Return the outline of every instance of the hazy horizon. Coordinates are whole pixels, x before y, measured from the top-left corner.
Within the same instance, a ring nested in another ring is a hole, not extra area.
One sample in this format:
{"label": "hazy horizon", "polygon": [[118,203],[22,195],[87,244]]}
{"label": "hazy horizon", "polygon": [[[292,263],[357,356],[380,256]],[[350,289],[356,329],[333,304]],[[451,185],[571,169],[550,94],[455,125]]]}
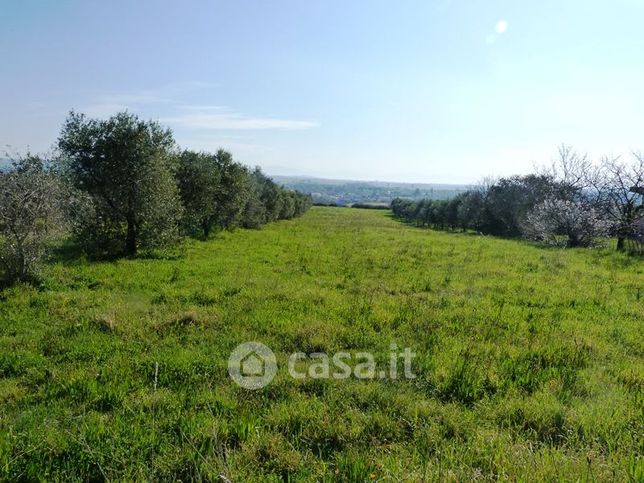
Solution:
{"label": "hazy horizon", "polygon": [[243,164],[258,165],[273,174],[370,181],[470,184],[484,177],[529,173],[535,165],[548,164],[562,142],[596,158],[644,148],[640,130],[644,108],[644,64],[638,60],[644,47],[644,3],[633,0],[522,3],[497,0],[472,4],[457,0],[391,2],[263,2],[157,1],[93,3],[71,0],[51,2],[4,2],[0,49],[5,72],[0,77],[0,149],[20,152],[48,150],[55,142],[62,123],[71,109],[101,118],[125,109],[173,128],[179,146],[200,150],[229,149]]}

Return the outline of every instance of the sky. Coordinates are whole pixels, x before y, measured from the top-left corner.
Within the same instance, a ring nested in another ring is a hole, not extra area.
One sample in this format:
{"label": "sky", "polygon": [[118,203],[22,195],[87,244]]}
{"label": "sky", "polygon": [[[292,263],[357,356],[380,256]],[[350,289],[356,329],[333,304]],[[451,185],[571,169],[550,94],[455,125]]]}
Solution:
{"label": "sky", "polygon": [[147,119],[154,119],[172,128],[179,147],[200,150],[228,149],[244,164],[261,166],[270,174],[310,175],[333,178],[416,182],[473,183],[484,177],[528,173],[537,165],[548,164],[563,142],[595,158],[644,149],[644,0],[397,0],[270,0],[201,1],[149,0],[0,0],[0,150],[12,153],[49,151],[55,144],[62,122],[72,109],[100,119],[125,109]]}

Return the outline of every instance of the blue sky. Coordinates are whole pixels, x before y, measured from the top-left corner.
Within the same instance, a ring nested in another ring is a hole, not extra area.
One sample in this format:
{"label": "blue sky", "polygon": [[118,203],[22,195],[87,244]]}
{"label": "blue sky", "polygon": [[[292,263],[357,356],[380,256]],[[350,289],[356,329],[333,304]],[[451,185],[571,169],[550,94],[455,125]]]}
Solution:
{"label": "blue sky", "polygon": [[535,164],[547,164],[562,141],[596,157],[644,149],[644,0],[516,0],[356,1],[310,0],[288,1],[2,0],[0,9],[0,146],[11,151],[46,151],[54,142],[67,112],[72,108],[100,118],[125,109],[171,126],[181,147],[208,150],[225,147],[246,164],[262,166],[274,174],[305,174],[339,178],[468,183],[486,176],[529,172]]}

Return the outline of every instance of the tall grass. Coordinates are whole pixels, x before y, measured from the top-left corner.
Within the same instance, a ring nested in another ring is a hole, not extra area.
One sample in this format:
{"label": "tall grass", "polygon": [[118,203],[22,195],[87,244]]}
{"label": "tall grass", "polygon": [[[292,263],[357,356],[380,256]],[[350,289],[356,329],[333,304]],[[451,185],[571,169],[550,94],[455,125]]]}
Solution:
{"label": "tall grass", "polygon": [[[188,242],[182,255],[90,264],[81,260],[47,266],[43,287],[16,286],[0,293],[0,478],[7,480],[217,480],[221,474],[233,481],[300,480],[304,481],[561,479],[642,481],[644,348],[642,336],[644,263],[610,251],[545,249],[514,241],[417,229],[397,223],[384,211],[315,207],[301,219],[278,222],[263,229],[223,233],[208,242]],[[391,342],[416,351],[413,380],[293,380],[283,369],[269,386],[255,393],[236,387],[227,375],[226,360],[237,343],[258,339],[272,348],[282,369],[290,352],[371,351],[378,360],[387,360]]]}

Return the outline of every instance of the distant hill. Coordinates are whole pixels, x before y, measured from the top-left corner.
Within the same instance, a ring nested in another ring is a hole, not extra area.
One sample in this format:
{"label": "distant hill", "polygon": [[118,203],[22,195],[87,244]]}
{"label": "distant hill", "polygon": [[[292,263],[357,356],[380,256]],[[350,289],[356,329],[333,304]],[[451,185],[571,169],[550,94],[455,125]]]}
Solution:
{"label": "distant hill", "polygon": [[445,184],[411,183],[376,181],[364,181],[329,179],[299,176],[271,176],[276,183],[281,184],[288,188],[311,194],[315,203],[319,203],[345,205],[357,203],[389,203],[396,197],[415,199],[427,198],[434,199],[449,199],[467,190],[467,185]]}

